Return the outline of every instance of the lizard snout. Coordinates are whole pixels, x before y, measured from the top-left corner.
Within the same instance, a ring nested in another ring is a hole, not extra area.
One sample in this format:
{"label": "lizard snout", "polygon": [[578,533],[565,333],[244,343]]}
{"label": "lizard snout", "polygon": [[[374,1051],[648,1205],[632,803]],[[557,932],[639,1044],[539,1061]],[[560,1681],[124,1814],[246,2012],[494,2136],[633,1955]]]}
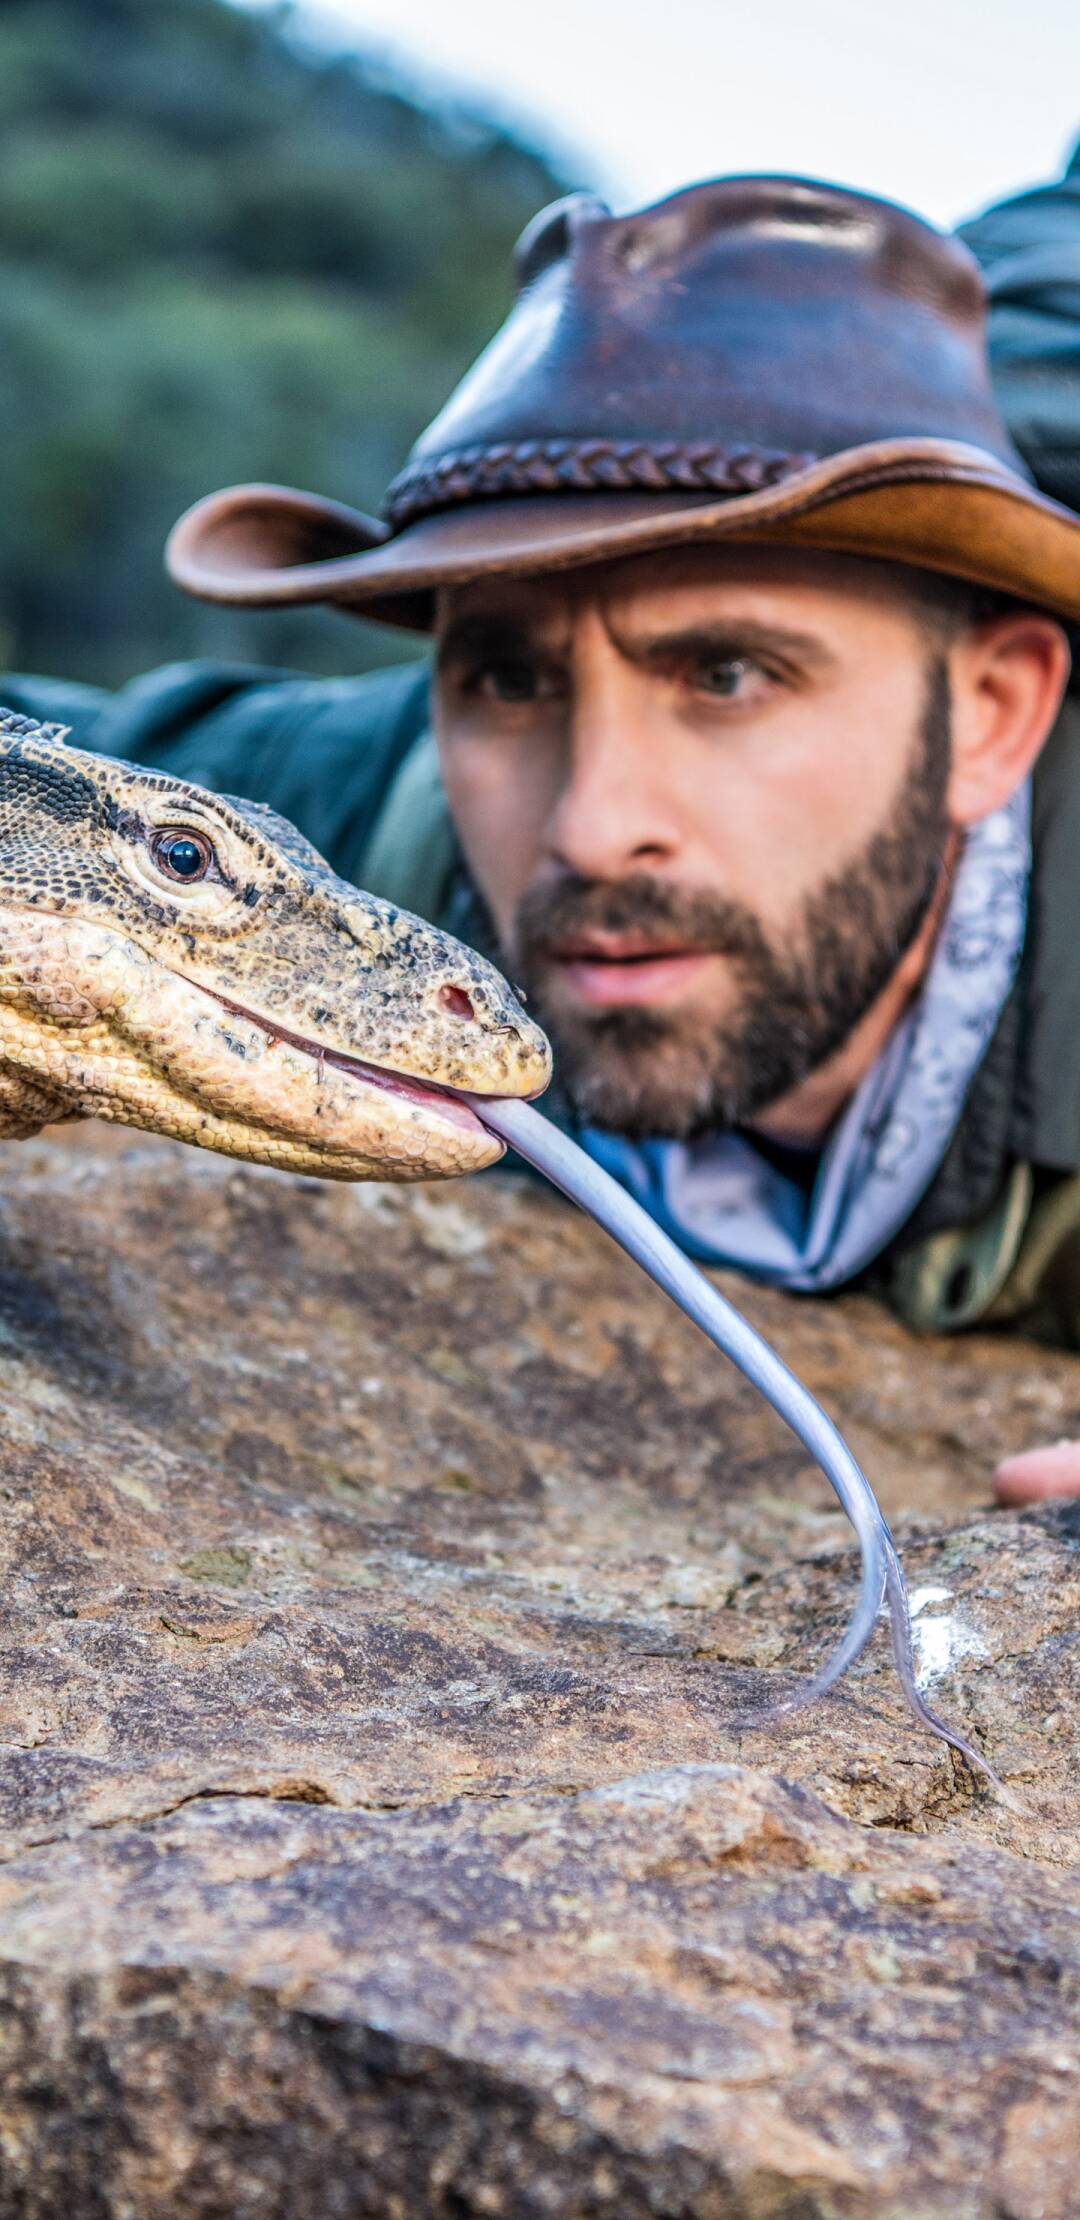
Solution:
{"label": "lizard snout", "polygon": [[502,974],[482,957],[459,946],[451,951],[456,962],[441,961],[420,997],[420,1022],[412,1031],[410,1068],[453,1090],[495,1097],[531,1098],[543,1092],[551,1078],[551,1050],[545,1034],[528,1016]]}
{"label": "lizard snout", "polygon": [[499,972],[476,956],[431,985],[422,999],[422,1019],[409,1040],[409,1066],[445,1087],[471,1094],[511,1095],[528,1099],[543,1092],[551,1080],[551,1050],[547,1036],[532,1022]]}

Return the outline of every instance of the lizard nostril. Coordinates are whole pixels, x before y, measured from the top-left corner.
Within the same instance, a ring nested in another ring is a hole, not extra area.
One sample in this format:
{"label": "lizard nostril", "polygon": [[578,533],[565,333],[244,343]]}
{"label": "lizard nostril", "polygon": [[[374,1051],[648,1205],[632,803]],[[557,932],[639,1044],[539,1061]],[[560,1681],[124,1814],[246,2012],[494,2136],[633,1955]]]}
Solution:
{"label": "lizard nostril", "polygon": [[439,998],[440,1006],[451,1015],[463,1020],[474,1021],[476,1013],[469,995],[462,989],[453,985],[445,985],[440,989]]}

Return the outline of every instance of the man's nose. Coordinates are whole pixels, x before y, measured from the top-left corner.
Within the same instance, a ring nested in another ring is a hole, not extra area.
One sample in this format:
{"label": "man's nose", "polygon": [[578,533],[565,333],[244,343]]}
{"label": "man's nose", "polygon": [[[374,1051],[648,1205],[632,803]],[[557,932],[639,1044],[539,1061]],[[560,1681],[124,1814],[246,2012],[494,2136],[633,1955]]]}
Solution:
{"label": "man's nose", "polygon": [[664,778],[658,736],[652,732],[631,687],[619,683],[619,674],[610,673],[575,697],[568,714],[563,779],[548,826],[548,844],[551,858],[560,868],[590,879],[616,879],[633,869],[658,868],[671,861],[680,846],[672,787]]}

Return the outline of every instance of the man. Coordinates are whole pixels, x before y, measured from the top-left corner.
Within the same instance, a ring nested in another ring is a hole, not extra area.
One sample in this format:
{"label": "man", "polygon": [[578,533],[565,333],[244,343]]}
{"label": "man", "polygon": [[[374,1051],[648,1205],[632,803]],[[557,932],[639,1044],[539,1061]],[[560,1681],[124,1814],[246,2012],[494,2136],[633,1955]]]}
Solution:
{"label": "man", "polygon": [[[389,497],[383,526],[327,501],[270,488],[238,488],[198,504],[172,536],[172,574],[193,592],[231,602],[326,601],[437,634],[432,741],[424,672],[336,688],[212,670],[156,674],[113,703],[33,682],[8,687],[14,706],[69,717],[83,741],[266,798],[298,820],[344,873],[496,949],[554,1036],[564,1116],[698,1256],[808,1291],[868,1281],[916,1327],[946,1329],[986,1320],[1080,1344],[1080,978],[1071,898],[1080,792],[1065,623],[1080,620],[1080,520],[1033,489],[990,395],[978,273],[968,253],[896,207],[804,180],[722,179],[622,219],[582,195],[538,217],[519,246],[519,297],[507,325],[418,444]],[[1015,1493],[1046,1488],[1045,1468],[1011,1478]]]}

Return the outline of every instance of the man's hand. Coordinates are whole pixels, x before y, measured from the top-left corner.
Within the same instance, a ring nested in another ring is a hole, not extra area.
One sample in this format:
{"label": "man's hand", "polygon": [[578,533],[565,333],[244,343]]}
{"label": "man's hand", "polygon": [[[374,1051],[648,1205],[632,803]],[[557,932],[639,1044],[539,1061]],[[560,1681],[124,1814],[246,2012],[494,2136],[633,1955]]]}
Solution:
{"label": "man's hand", "polygon": [[1080,1498],[1080,1440],[1062,1439],[1051,1445],[1036,1448],[1008,1457],[997,1467],[994,1478],[995,1496],[1001,1505],[1015,1507],[1057,1498]]}

